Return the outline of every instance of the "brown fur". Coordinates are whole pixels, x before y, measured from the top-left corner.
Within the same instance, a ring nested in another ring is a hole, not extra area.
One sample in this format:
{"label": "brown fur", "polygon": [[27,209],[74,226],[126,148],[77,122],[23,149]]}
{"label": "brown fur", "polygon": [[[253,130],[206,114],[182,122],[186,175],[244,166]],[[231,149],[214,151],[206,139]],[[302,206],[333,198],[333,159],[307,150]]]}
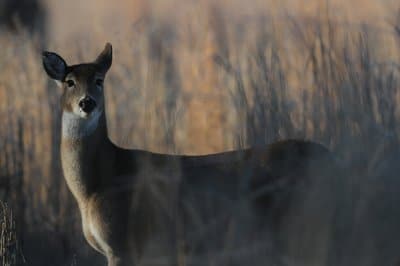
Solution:
{"label": "brown fur", "polygon": [[[224,249],[224,238],[240,228],[243,241],[249,241],[261,236],[261,230],[272,231],[280,230],[287,212],[293,205],[296,188],[308,185],[313,175],[324,175],[317,168],[327,171],[335,162],[328,150],[320,144],[298,140],[285,140],[261,147],[202,156],[194,156],[159,154],[141,150],[127,150],[116,146],[108,139],[105,115],[103,111],[96,129],[91,135],[78,139],[63,137],[61,145],[61,157],[65,178],[71,191],[76,199],[81,213],[84,236],[92,247],[107,257],[109,266],[126,265],[143,262],[143,258],[159,255],[165,255],[164,265],[177,265],[181,253],[204,253]],[[71,90],[63,83],[62,107],[64,112],[71,112],[76,101],[84,94],[90,93],[97,101],[99,109],[104,110],[103,91],[96,90],[95,77],[106,73],[98,73],[101,56],[107,56],[107,47],[95,63],[67,67],[66,79],[74,78],[77,86]],[[210,236],[215,237],[216,241],[205,241]],[[267,241],[279,241],[279,236]]]}

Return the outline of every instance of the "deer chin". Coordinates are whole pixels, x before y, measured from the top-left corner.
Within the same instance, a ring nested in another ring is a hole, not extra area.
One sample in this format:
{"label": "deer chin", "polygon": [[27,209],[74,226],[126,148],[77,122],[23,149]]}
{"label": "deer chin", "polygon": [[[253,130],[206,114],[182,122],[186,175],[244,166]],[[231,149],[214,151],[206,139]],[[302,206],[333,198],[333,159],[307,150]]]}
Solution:
{"label": "deer chin", "polygon": [[64,111],[62,115],[62,137],[66,138],[75,139],[80,139],[91,135],[96,129],[98,125],[99,119],[103,111],[97,108],[90,113],[78,112],[78,114],[74,112],[68,112]]}

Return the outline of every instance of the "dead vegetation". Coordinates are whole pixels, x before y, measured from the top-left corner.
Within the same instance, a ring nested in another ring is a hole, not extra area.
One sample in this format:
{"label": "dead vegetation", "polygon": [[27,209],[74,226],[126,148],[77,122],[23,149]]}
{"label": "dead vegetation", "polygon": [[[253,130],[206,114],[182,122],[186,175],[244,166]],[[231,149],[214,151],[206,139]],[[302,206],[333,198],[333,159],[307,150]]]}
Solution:
{"label": "dead vegetation", "polygon": [[[375,24],[373,20],[357,23],[342,17],[337,17],[327,7],[322,7],[316,16],[273,15],[269,14],[253,16],[229,16],[220,5],[204,4],[186,11],[185,15],[159,18],[157,13],[149,14],[123,35],[114,38],[115,62],[105,83],[108,119],[112,139],[121,145],[161,152],[199,154],[268,143],[281,138],[305,138],[327,144],[351,170],[351,177],[348,182],[352,192],[342,194],[347,203],[340,216],[349,223],[348,228],[356,228],[345,246],[356,254],[351,264],[337,261],[339,265],[378,265],[375,258],[382,254],[391,254],[395,234],[390,234],[397,224],[384,221],[400,219],[394,203],[399,200],[395,188],[398,164],[400,63],[400,13],[388,14],[388,19]],[[41,65],[39,35],[33,36],[22,30],[18,33],[2,32],[0,40],[0,199],[5,202],[0,220],[0,253],[3,265],[23,264],[21,254],[17,252],[16,232],[28,265],[96,265],[103,262],[84,242],[80,229],[80,221],[75,204],[66,188],[60,169],[59,150],[60,111],[58,104],[59,91],[46,77]],[[97,29],[95,34],[78,36],[62,43],[51,42],[44,48],[63,52],[72,63],[93,57],[104,44],[107,33]],[[368,234],[382,236],[374,247],[356,243],[368,243]],[[344,257],[350,253],[344,248],[337,253]],[[363,254],[370,259],[368,263],[360,264]],[[382,235],[377,228],[386,227]],[[343,229],[341,238],[349,232]]]}

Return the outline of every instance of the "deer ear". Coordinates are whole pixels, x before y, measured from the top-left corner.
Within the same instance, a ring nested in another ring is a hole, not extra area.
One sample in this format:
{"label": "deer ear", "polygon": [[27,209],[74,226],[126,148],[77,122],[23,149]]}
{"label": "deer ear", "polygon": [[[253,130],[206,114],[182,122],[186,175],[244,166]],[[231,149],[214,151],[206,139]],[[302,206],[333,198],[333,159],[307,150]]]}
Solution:
{"label": "deer ear", "polygon": [[55,53],[46,51],[42,53],[42,59],[44,68],[47,74],[53,79],[57,81],[62,81],[65,77],[67,69],[67,65],[65,61],[62,57]]}
{"label": "deer ear", "polygon": [[99,69],[99,71],[103,73],[104,74],[107,72],[110,67],[112,63],[112,47],[110,43],[107,43],[105,46],[104,50],[101,53],[97,58],[95,61]]}

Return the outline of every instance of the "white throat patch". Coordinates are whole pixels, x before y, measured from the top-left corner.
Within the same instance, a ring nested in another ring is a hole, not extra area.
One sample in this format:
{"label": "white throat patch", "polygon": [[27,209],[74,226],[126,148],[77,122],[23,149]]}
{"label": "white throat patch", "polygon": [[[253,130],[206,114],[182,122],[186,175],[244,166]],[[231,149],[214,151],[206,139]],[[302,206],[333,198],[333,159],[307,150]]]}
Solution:
{"label": "white throat patch", "polygon": [[98,125],[99,119],[102,113],[103,112],[96,109],[88,118],[83,118],[73,113],[64,111],[62,115],[62,138],[79,139],[90,135],[94,132]]}

